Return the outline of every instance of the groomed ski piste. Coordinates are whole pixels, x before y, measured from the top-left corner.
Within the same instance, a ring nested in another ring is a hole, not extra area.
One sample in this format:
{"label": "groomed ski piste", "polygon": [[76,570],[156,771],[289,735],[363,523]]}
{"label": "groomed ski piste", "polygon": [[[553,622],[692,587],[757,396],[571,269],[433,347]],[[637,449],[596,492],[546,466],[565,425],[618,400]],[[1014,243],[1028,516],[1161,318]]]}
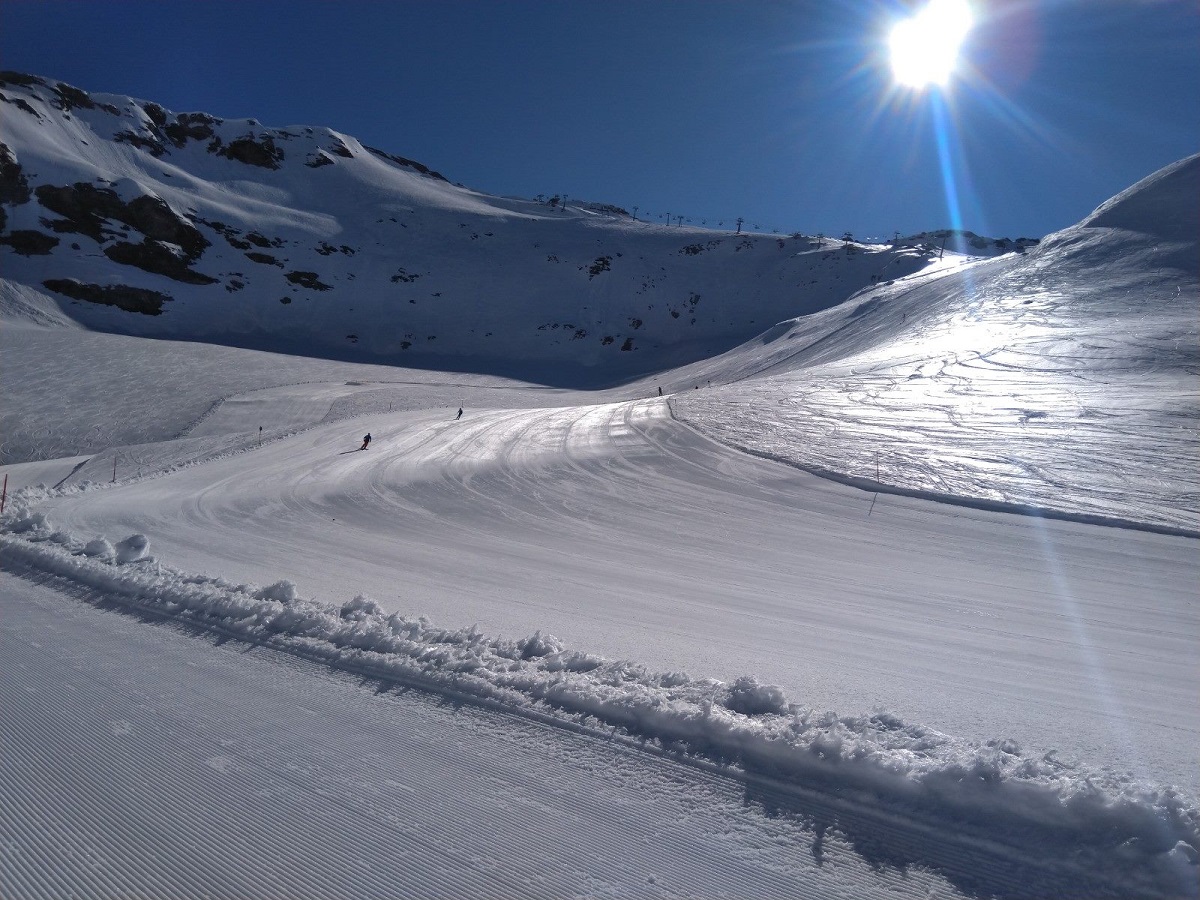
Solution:
{"label": "groomed ski piste", "polygon": [[729,351],[598,392],[475,374],[318,359],[85,330],[32,278],[2,284],[6,400],[9,494],[1,524],[0,891],[5,897],[221,896],[1194,897],[1200,868],[1197,552],[1200,523],[1196,206],[1199,157],[1152,176],[1029,253],[979,260],[954,255],[772,328]]}

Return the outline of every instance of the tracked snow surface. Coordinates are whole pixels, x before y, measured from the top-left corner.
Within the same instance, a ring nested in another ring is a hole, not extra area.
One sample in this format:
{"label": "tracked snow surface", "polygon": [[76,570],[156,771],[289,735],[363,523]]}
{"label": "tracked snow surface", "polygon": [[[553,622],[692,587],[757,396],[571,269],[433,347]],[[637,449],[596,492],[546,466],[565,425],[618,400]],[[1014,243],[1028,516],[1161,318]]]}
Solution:
{"label": "tracked snow surface", "polygon": [[5,394],[0,420],[9,491],[0,525],[0,894],[6,897],[226,896],[1194,897],[1200,863],[1198,663],[1200,320],[1200,156],[1164,169],[1024,253],[932,260],[929,249],[650,226],[610,207],[502,199],[450,185],[424,167],[320,128],[270,129],[5,73],[0,302]]}

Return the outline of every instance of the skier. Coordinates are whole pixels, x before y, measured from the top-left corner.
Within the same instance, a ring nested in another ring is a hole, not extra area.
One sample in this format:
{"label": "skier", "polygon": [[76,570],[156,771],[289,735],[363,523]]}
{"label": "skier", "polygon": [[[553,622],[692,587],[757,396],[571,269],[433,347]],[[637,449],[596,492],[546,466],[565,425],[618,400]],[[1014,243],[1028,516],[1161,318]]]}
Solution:
{"label": "skier", "polygon": [[372,438],[370,433],[368,433],[363,437],[363,442],[359,450],[365,450],[367,449]]}
{"label": "skier", "polygon": [[457,416],[456,417],[456,421],[462,417],[463,413],[463,409],[461,406],[458,410]]}

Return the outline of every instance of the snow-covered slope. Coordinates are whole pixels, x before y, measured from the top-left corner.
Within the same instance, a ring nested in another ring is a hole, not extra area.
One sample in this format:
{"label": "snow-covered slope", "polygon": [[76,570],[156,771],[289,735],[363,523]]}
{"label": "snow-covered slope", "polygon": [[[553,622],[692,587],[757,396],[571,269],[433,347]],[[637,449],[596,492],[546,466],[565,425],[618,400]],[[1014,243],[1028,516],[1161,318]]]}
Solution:
{"label": "snow-covered slope", "polygon": [[1200,266],[1200,160],[1199,154],[1167,167],[1107,202],[1081,223],[1048,237],[1032,252],[964,265],[957,262],[865,291],[836,308],[781,324],[756,341],[672,375],[675,387],[714,384],[714,390],[688,393],[676,402],[679,415],[738,447],[865,484],[963,498],[1200,532]]}
{"label": "snow-covered slope", "polygon": [[151,102],[84,91],[32,75],[0,75],[0,186],[3,275],[29,315],[64,316],[97,330],[224,343],[310,355],[539,376],[559,381],[589,373],[591,382],[659,369],[728,349],[782,319],[832,306],[865,286],[923,269],[929,254],[911,246],[867,246],[843,240],[721,232],[636,222],[626,211],[602,204],[498,198],[452,184],[422,164],[365,147],[352,137],[319,127],[268,128],[253,120],[170,112]]}

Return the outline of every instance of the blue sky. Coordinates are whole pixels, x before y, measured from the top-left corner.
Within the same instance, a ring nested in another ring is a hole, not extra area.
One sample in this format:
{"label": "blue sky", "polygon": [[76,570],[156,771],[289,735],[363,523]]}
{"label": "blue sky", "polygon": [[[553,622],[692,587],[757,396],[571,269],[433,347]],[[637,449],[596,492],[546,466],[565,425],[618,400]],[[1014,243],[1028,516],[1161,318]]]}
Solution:
{"label": "blue sky", "polygon": [[418,160],[473,188],[506,195],[555,194],[639,208],[642,218],[671,213],[713,225],[740,217],[769,231],[883,236],[956,225],[994,236],[1037,236],[1073,223],[1108,197],[1167,163],[1200,150],[1200,5],[1193,0],[974,0],[978,21],[964,49],[965,71],[941,97],[940,119],[932,96],[898,92],[892,84],[884,45],[891,24],[915,4],[860,0],[662,0],[439,0],[435,2],[272,2],[44,2],[0,0],[0,66],[68,81],[84,89],[152,99],[176,111],[201,110],[225,117],[253,117],[269,125],[325,124],[382,149]]}

